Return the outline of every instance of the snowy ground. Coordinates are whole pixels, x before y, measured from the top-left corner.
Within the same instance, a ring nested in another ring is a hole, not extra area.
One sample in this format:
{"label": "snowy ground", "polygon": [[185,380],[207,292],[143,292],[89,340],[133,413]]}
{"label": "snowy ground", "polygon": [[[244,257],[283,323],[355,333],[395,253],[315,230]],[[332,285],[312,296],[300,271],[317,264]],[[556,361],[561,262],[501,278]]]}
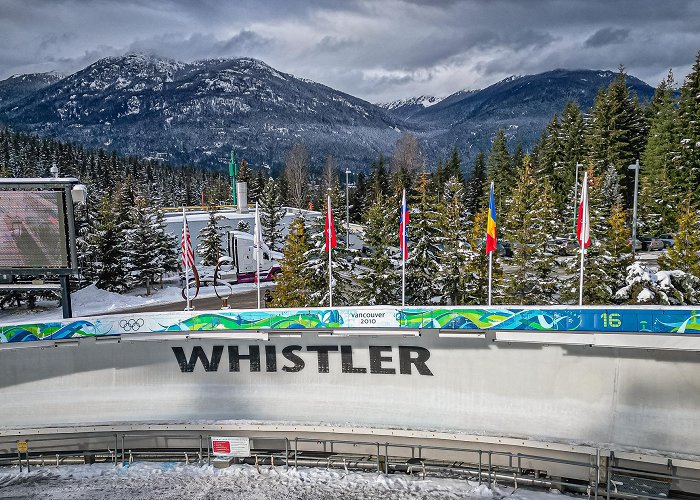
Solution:
{"label": "snowy ground", "polygon": [[555,492],[551,492],[496,487],[492,489],[462,480],[429,478],[423,480],[405,475],[383,475],[308,468],[261,467],[259,471],[253,466],[235,466],[225,469],[216,469],[210,466],[202,466],[161,463],[135,463],[124,468],[106,464],[34,468],[31,473],[20,473],[17,468],[0,468],[0,498],[40,498],[48,500],[73,500],[80,499],[111,500],[133,498],[146,499],[218,499],[247,500],[342,499],[383,500],[482,499],[547,500],[573,498]]}
{"label": "snowy ground", "polygon": [[[126,294],[120,294],[99,289],[92,285],[71,294],[73,316],[77,317],[124,311],[134,308],[152,305],[172,303],[184,302],[181,295],[181,287],[173,285],[166,285],[163,289],[157,288],[153,290],[151,295],[146,295],[144,290],[136,290]],[[54,299],[53,301],[37,301],[37,307],[31,311],[24,306],[20,308],[10,308],[0,311],[0,323],[35,322],[43,322],[62,319],[62,309]],[[243,283],[234,285],[232,295],[248,292],[254,290],[256,285],[252,283]],[[215,296],[214,286],[200,287],[198,298]],[[221,286],[220,293],[225,294],[228,290]],[[273,286],[269,283],[261,283],[261,287]]]}

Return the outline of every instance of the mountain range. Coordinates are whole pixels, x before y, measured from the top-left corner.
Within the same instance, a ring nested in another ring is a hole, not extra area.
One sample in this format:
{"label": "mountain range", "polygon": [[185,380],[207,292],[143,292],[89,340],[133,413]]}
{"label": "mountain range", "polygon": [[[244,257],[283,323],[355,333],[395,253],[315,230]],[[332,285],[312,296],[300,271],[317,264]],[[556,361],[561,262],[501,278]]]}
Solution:
{"label": "mountain range", "polygon": [[[575,100],[584,111],[592,105],[598,89],[608,86],[616,74],[609,71],[579,70],[556,70],[540,74],[509,78],[481,90],[464,90],[443,98],[424,96],[376,105],[315,82],[283,73],[258,60],[247,58],[207,60],[187,63],[138,54],[103,59],[67,77],[53,73],[14,76],[0,82],[0,123],[18,130],[138,156],[214,168],[225,168],[232,146],[254,166],[266,163],[278,168],[295,142],[306,145],[314,165],[321,165],[326,156],[333,155],[341,168],[364,169],[381,153],[390,156],[395,143],[405,131],[418,136],[429,166],[446,157],[453,146],[458,146],[467,164],[479,149],[488,150],[494,132],[503,127],[512,143],[520,141],[529,149],[554,114],[561,112],[568,100]],[[630,75],[627,83],[643,102],[651,98],[655,89]]]}

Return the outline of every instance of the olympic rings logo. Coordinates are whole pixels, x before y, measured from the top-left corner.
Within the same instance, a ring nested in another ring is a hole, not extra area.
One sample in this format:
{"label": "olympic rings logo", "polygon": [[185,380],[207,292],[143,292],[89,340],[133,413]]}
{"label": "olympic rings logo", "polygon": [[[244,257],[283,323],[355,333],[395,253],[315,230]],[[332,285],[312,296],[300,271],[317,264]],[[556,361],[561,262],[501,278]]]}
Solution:
{"label": "olympic rings logo", "polygon": [[136,319],[131,318],[127,319],[120,320],[119,325],[121,329],[128,332],[131,331],[138,331],[144,324],[144,320],[140,318]]}

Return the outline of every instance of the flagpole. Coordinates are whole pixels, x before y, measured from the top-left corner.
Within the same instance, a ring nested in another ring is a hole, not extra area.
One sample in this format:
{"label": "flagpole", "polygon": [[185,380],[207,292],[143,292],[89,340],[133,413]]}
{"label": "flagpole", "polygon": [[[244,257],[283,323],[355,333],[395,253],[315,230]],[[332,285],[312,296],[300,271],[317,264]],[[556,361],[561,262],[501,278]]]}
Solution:
{"label": "flagpole", "polygon": [[259,227],[260,223],[258,208],[258,203],[256,200],[255,231],[255,239],[257,239],[256,254],[256,265],[257,287],[257,308],[261,309],[260,279],[260,251],[262,242],[261,241],[261,236],[260,232],[261,228]]}
{"label": "flagpole", "polygon": [[488,271],[488,306],[491,306],[492,302],[492,260],[493,252],[489,252]]}
{"label": "flagpole", "polygon": [[[183,260],[185,264],[185,282],[187,311],[191,311],[191,302],[189,290],[189,266],[187,256]],[[183,242],[183,256],[185,256],[189,253],[189,249],[187,240],[185,236],[184,228],[186,227],[186,214],[184,204],[183,206],[183,230],[182,234]]]}
{"label": "flagpole", "polygon": [[584,268],[584,254],[585,250],[584,246],[583,239],[582,240],[580,250],[581,251],[580,270],[580,279],[579,302],[579,306],[582,306],[583,302],[583,290]]}
{"label": "flagpole", "polygon": [[332,307],[332,256],[331,225],[331,219],[332,215],[331,210],[331,198],[329,194],[327,204],[327,225],[326,223],[328,253],[329,263],[329,307],[333,308]]}
{"label": "flagpole", "polygon": [[404,209],[406,206],[406,194],[404,188],[403,193],[403,197],[401,211],[401,227],[403,228],[401,236],[402,242],[401,240],[402,262],[402,307],[405,307],[405,265],[407,249],[406,248],[406,217],[404,213]]}

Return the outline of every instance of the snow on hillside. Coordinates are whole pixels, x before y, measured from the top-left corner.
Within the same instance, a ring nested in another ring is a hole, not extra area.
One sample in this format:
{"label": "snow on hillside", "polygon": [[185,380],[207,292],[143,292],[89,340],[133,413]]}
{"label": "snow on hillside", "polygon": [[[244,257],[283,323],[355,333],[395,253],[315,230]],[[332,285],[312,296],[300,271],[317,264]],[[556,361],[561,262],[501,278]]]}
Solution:
{"label": "snow on hillside", "polygon": [[570,498],[556,493],[499,487],[491,489],[473,482],[454,479],[429,478],[422,480],[415,476],[349,472],[338,470],[274,467],[235,466],[225,469],[216,469],[210,466],[140,463],[135,463],[125,467],[116,467],[112,464],[36,467],[29,473],[20,473],[16,467],[0,469],[0,498],[41,498],[47,500],[69,500],[91,498],[106,500],[127,498],[156,499],[166,498],[176,499],[207,498],[289,500],[314,498],[333,499],[394,500],[471,499],[547,500]]}
{"label": "snow on hillside", "polygon": [[389,110],[395,110],[395,109],[407,106],[420,106],[424,108],[431,106],[438,103],[444,99],[444,97],[439,97],[427,95],[421,95],[423,96],[413,97],[405,99],[401,99],[385,103],[377,103],[377,106]]}

